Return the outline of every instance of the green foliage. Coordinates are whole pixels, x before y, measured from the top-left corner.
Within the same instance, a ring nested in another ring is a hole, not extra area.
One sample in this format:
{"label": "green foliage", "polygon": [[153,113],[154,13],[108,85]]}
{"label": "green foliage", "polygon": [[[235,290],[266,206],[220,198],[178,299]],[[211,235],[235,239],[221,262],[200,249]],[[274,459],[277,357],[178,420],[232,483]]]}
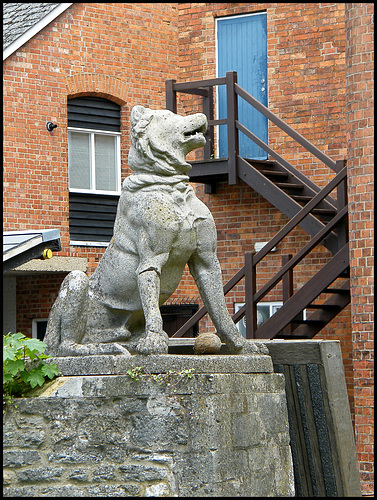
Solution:
{"label": "green foliage", "polygon": [[22,396],[32,388],[44,385],[46,377],[53,379],[58,373],[58,368],[54,363],[46,364],[43,360],[51,357],[44,354],[47,345],[43,342],[37,339],[27,337],[21,333],[9,334],[3,336],[3,398],[10,402],[12,398]]}
{"label": "green foliage", "polygon": [[135,367],[135,368],[127,370],[127,372],[126,372],[134,381],[138,381],[140,376],[144,373],[145,373],[142,367],[140,366]]}

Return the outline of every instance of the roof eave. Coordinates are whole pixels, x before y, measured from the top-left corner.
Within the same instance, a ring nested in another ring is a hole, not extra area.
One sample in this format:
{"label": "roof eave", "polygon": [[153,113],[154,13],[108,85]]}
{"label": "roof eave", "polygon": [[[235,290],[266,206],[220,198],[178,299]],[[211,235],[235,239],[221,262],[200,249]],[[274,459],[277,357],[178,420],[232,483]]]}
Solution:
{"label": "roof eave", "polygon": [[63,12],[69,8],[74,3],[60,3],[57,7],[50,12],[37,23],[26,31],[26,32],[19,37],[3,50],[3,60],[7,59],[11,55],[22,46],[38,33],[51,22]]}

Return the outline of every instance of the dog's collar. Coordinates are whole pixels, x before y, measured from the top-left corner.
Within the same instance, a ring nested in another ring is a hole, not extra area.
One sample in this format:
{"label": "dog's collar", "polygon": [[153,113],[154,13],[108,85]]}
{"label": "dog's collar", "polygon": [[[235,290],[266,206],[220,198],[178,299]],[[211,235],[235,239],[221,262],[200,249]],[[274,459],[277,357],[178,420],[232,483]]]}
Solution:
{"label": "dog's collar", "polygon": [[139,173],[134,173],[129,176],[123,181],[123,188],[130,191],[134,191],[142,188],[156,186],[171,186],[175,185],[174,187],[179,189],[180,188],[179,184],[182,183],[182,188],[187,188],[188,186],[189,176],[185,175],[160,176],[158,175]]}

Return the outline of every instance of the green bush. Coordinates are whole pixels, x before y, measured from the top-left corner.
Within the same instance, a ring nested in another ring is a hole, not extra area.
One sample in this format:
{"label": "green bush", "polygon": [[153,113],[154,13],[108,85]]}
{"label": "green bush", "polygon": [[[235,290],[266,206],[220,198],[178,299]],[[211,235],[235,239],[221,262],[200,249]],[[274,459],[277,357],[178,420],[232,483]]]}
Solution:
{"label": "green bush", "polygon": [[43,360],[49,358],[50,356],[43,354],[47,346],[44,342],[34,338],[29,338],[21,333],[9,334],[3,336],[3,398],[9,402],[12,397],[21,397],[26,394],[29,390],[37,386],[41,386],[46,382],[45,378],[53,379],[58,373],[58,368],[54,363],[46,364]]}

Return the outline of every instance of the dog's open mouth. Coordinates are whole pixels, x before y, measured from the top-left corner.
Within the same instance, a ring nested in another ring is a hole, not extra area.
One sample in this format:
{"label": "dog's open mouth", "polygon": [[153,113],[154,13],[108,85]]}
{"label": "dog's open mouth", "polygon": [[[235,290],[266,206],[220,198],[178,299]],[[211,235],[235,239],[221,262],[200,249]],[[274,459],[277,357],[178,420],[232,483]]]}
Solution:
{"label": "dog's open mouth", "polygon": [[205,132],[207,127],[206,124],[203,124],[203,125],[195,129],[190,131],[184,132],[184,137],[188,139],[193,138],[196,136],[201,135],[203,135]]}

